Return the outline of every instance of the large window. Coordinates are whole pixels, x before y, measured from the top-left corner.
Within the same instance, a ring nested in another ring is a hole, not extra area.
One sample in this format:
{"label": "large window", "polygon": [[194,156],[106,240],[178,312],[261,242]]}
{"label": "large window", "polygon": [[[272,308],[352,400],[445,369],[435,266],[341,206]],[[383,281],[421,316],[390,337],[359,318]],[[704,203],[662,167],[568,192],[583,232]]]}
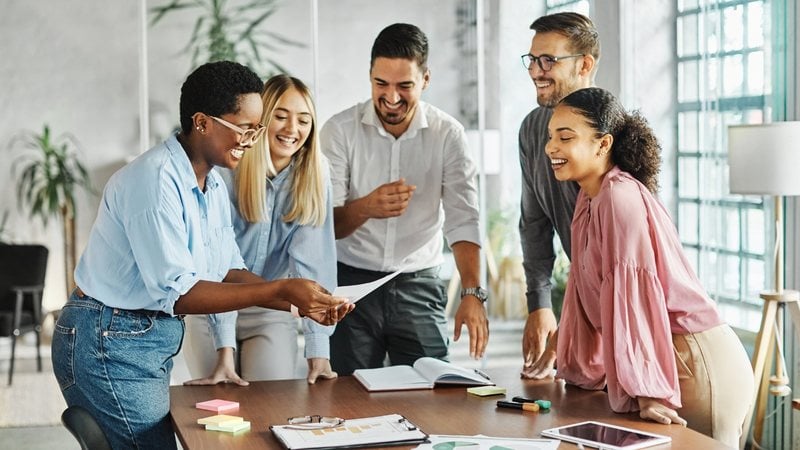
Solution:
{"label": "large window", "polygon": [[678,136],[677,173],[678,206],[677,217],[679,233],[688,257],[693,264],[704,286],[718,302],[741,302],[758,304],[758,292],[764,289],[769,274],[765,254],[772,244],[768,240],[771,211],[762,198],[728,194],[727,145],[727,125],[764,122],[769,116],[768,99],[771,92],[765,21],[769,16],[763,0],[679,0],[677,19]]}
{"label": "large window", "polygon": [[589,16],[590,10],[590,0],[546,0],[546,13],[551,14],[559,12],[577,12]]}

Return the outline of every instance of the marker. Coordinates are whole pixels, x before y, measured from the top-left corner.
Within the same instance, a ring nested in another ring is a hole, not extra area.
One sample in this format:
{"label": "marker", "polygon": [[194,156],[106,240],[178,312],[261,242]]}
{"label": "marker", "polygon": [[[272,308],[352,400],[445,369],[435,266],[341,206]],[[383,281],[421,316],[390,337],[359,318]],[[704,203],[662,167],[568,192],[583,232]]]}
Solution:
{"label": "marker", "polygon": [[538,404],[534,403],[522,403],[510,402],[499,400],[501,401],[497,401],[497,407],[517,409],[534,412],[538,412],[540,408]]}
{"label": "marker", "polygon": [[542,409],[550,409],[551,405],[551,401],[545,400],[531,399],[523,397],[516,396],[512,398],[512,402],[527,403],[536,403]]}

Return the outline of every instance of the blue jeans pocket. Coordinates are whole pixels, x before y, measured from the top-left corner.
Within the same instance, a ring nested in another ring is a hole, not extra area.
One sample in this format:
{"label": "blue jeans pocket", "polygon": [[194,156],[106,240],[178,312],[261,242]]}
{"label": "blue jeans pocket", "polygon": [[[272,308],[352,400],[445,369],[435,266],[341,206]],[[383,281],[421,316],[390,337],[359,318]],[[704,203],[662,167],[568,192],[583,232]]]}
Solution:
{"label": "blue jeans pocket", "polygon": [[118,309],[114,309],[110,322],[104,332],[104,336],[115,337],[136,337],[147,333],[154,327],[154,320],[150,315]]}
{"label": "blue jeans pocket", "polygon": [[65,390],[75,384],[74,363],[74,354],[76,329],[62,326],[56,323],[52,343],[51,355],[55,375],[61,390]]}

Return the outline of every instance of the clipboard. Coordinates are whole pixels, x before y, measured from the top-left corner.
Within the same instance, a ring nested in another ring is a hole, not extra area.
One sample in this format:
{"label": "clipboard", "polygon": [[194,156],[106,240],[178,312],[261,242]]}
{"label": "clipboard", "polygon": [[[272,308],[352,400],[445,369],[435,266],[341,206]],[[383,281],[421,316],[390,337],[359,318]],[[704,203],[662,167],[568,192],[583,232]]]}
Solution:
{"label": "clipboard", "polygon": [[288,450],[310,450],[392,446],[425,443],[429,436],[398,413],[381,416],[351,419],[346,419],[343,424],[334,427],[326,428],[304,429],[290,425],[270,425],[270,429],[278,441]]}

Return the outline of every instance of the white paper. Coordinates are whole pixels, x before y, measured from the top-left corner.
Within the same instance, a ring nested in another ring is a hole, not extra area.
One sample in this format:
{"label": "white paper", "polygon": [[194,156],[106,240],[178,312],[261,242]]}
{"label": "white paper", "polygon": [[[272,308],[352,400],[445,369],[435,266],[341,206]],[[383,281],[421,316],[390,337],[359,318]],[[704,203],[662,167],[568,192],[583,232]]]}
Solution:
{"label": "white paper", "polygon": [[277,425],[269,427],[274,435],[289,449],[313,449],[358,446],[379,446],[385,443],[416,443],[421,442],[427,437],[425,433],[409,422],[402,416],[398,414],[354,419],[346,419],[343,424],[334,428],[307,430],[298,430],[286,425]]}
{"label": "white paper", "polygon": [[509,450],[557,450],[560,443],[558,440],[549,439],[523,438],[512,438],[494,437],[479,435],[472,436],[450,435],[430,435],[429,438],[430,443],[422,444],[415,448],[418,450],[431,450],[435,448],[452,448],[455,450],[459,450],[463,447],[466,450],[489,450],[493,448],[501,448]]}
{"label": "white paper", "polygon": [[402,268],[377,280],[371,282],[355,285],[337,287],[333,293],[333,296],[346,298],[349,303],[355,303],[402,272]]}

